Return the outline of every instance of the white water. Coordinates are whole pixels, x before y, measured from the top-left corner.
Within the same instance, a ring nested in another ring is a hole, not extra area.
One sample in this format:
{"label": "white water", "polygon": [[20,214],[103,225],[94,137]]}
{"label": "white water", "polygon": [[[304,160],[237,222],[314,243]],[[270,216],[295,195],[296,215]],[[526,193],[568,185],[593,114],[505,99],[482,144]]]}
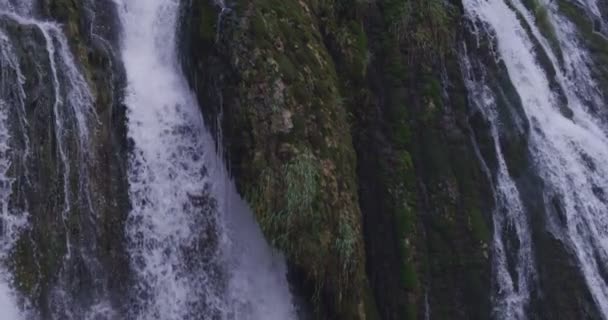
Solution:
{"label": "white water", "polygon": [[206,131],[200,109],[181,72],[176,56],[176,24],[179,0],[129,0],[118,3],[124,30],[122,45],[122,54],[127,73],[128,87],[126,102],[128,109],[128,136],[134,143],[130,164],[130,196],[133,207],[127,224],[128,246],[137,283],[131,317],[142,320],[223,319],[294,319],[294,309],[286,278],[286,268],[281,256],[273,252],[265,242],[247,206],[237,195],[234,187],[217,156],[210,134]]}
{"label": "white water", "polygon": [[[50,131],[54,136],[57,164],[55,170],[59,173],[62,185],[60,212],[44,212],[44,214],[59,214],[64,227],[66,254],[60,259],[61,269],[55,283],[49,283],[49,310],[51,319],[108,319],[112,314],[106,306],[108,300],[103,274],[98,260],[94,255],[96,244],[96,234],[89,234],[85,239],[70,239],[68,223],[72,216],[77,215],[81,221],[89,221],[92,226],[96,225],[96,195],[92,192],[89,180],[94,159],[92,137],[95,132],[97,121],[93,105],[93,98],[86,81],[77,66],[61,26],[52,22],[38,20],[33,17],[32,9],[35,4],[31,1],[4,1],[0,2],[0,18],[12,25],[19,25],[23,33],[17,31],[9,37],[7,33],[0,33],[3,90],[0,96],[1,116],[0,130],[1,180],[3,189],[0,199],[2,203],[3,245],[1,256],[4,264],[22,230],[29,228],[27,213],[16,210],[27,210],[27,199],[22,209],[12,208],[11,194],[15,192],[23,193],[19,198],[28,199],[27,193],[37,190],[28,170],[31,161],[39,161],[30,157],[29,135],[31,134],[26,112],[25,101],[29,93],[23,88],[27,80],[21,69],[22,59],[34,59],[37,69],[28,77],[39,78],[48,85],[50,93],[41,100],[40,108],[48,108],[53,116],[49,119]],[[15,299],[12,294],[12,277],[4,270],[0,275],[0,299],[9,314],[20,313],[14,303]],[[72,272],[77,262],[92,275],[88,288],[83,290],[93,297],[86,304],[77,303],[83,289],[74,286],[74,279],[80,276]],[[18,57],[16,47],[29,41],[37,42]],[[37,311],[30,310],[26,318],[35,320]],[[21,306],[27,305],[28,301],[20,301]],[[12,141],[12,134],[17,136],[16,141]],[[15,176],[6,177],[9,171]],[[14,308],[7,307],[10,302]]]}
{"label": "white water", "polygon": [[591,12],[594,16],[601,17],[601,13],[598,6],[597,1],[598,0],[575,0],[579,5],[585,8]]}
{"label": "white water", "polygon": [[[557,67],[554,55],[549,55],[558,72],[557,80],[565,92],[569,108],[575,113],[572,120],[563,116],[559,109],[558,97],[551,89],[546,75],[535,56],[532,41],[517,18],[515,12],[502,0],[464,0],[465,10],[471,19],[483,22],[495,37],[498,45],[498,55],[504,61],[511,79],[522,101],[527,117],[531,124],[530,137],[530,149],[535,166],[546,183],[545,202],[549,208],[555,196],[561,202],[565,216],[565,223],[555,216],[549,216],[549,230],[567,245],[575,255],[593,298],[604,318],[608,318],[608,287],[601,275],[600,268],[608,263],[608,203],[598,194],[597,189],[608,190],[608,139],[599,120],[595,118],[581,101],[585,98],[577,88],[594,88],[593,84],[583,69],[577,67],[574,60],[586,55],[572,38],[572,33],[567,32],[567,23],[556,30],[562,43],[568,66],[563,73]],[[541,37],[538,31],[533,27],[534,37]],[[514,1],[515,7],[524,10],[518,1]],[[594,2],[587,1],[592,11]],[[541,44],[547,44],[546,40],[540,38]]]}
{"label": "white water", "polygon": [[[18,113],[23,107],[24,92],[21,81],[22,75],[13,48],[7,36],[0,30],[0,157],[0,222],[1,226],[0,235],[0,311],[7,319],[16,320],[23,319],[24,316],[17,306],[16,296],[11,287],[12,275],[5,269],[8,262],[9,255],[20,233],[26,225],[27,212],[16,212],[9,207],[9,203],[12,192],[14,179],[8,176],[8,171],[11,165],[12,154],[10,144],[11,136],[9,132],[7,121],[11,106],[15,108]],[[3,98],[6,89],[10,90],[17,87],[17,98],[16,105],[11,104]]]}
{"label": "white water", "polygon": [[[492,262],[494,273],[493,290],[495,294],[493,300],[495,305],[493,313],[495,319],[506,319],[520,320],[526,318],[526,310],[529,304],[531,287],[534,283],[536,273],[529,222],[518,190],[515,183],[510,177],[499,139],[500,126],[497,105],[491,90],[484,83],[485,78],[478,79],[474,78],[468,56],[465,52],[461,62],[464,79],[472,104],[479,109],[491,125],[490,130],[497,159],[497,168],[494,176],[484,164],[485,171],[494,183],[494,192],[496,207],[492,216],[494,228]],[[516,252],[517,259],[514,266],[510,266],[507,257],[508,252]],[[517,246],[509,246],[509,240],[512,236],[517,239]],[[516,280],[510,275],[509,269],[515,270]],[[479,153],[479,158],[483,163],[483,159]]]}
{"label": "white water", "polygon": [[[9,145],[10,135],[8,131],[7,118],[7,112],[9,107],[0,97],[0,211],[0,222],[2,226],[0,234],[0,263],[4,265],[8,263],[9,254],[20,232],[25,225],[27,217],[27,213],[23,212],[12,212],[9,207],[9,202],[12,191],[12,185],[13,179],[7,176],[7,172],[10,166],[10,149]],[[6,319],[16,320],[23,319],[23,315],[17,306],[16,297],[10,285],[12,278],[10,274],[5,268],[5,266],[0,266],[0,311]],[[6,45],[2,38],[4,36],[0,32],[0,44]],[[3,54],[7,51],[8,47],[3,47],[1,50]]]}
{"label": "white water", "polygon": [[[18,235],[25,225],[27,217],[27,213],[16,213],[11,211],[9,207],[9,202],[12,191],[12,182],[15,181],[6,175],[10,165],[10,149],[9,145],[10,135],[8,131],[7,118],[6,112],[9,107],[0,97],[0,211],[0,222],[2,225],[0,236],[1,247],[0,252],[0,263],[4,264],[8,263],[9,253],[18,237]],[[12,277],[3,265],[0,269],[0,312],[5,319],[16,320],[23,319],[24,316],[17,306],[16,296],[10,285]],[[3,35],[0,32],[0,44],[5,44],[1,39]]]}

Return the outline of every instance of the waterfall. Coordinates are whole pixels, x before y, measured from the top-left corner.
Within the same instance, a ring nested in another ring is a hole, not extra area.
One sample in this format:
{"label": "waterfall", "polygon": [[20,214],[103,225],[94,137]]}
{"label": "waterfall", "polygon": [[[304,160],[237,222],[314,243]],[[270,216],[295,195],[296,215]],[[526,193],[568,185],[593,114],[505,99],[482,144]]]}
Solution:
{"label": "waterfall", "polygon": [[128,134],[133,143],[129,173],[131,203],[133,208],[127,222],[128,248],[136,284],[132,294],[134,302],[130,307],[130,319],[291,319],[295,315],[286,278],[286,266],[282,258],[267,245],[246,204],[239,197],[216,151],[211,135],[205,128],[200,109],[181,72],[177,60],[175,35],[179,0],[132,0],[118,2],[123,28],[122,55],[127,74]]}
{"label": "waterfall", "polygon": [[[4,33],[0,32],[0,69],[2,73],[0,80],[0,198],[1,211],[0,216],[2,227],[0,237],[1,244],[0,255],[0,261],[4,265],[0,271],[0,309],[7,317],[17,320],[23,317],[17,305],[14,293],[10,285],[12,279],[10,273],[5,268],[10,251],[14,245],[19,232],[25,225],[27,216],[27,212],[13,212],[9,207],[9,203],[12,192],[12,186],[14,179],[8,176],[8,171],[11,164],[11,154],[10,140],[11,136],[8,127],[7,119],[10,106],[5,97],[7,92],[13,88],[8,88],[9,79],[15,81],[13,85],[17,85],[16,107],[22,107],[24,92],[22,86],[22,76],[12,47],[8,38]],[[16,77],[11,79],[9,73],[12,73]]]}
{"label": "waterfall", "polygon": [[[122,54],[127,74],[128,136],[132,144],[128,176],[132,209],[127,219],[125,229],[111,234],[125,234],[130,275],[113,275],[116,255],[100,244],[107,245],[108,219],[121,219],[112,193],[121,189],[103,184],[116,181],[105,177],[109,166],[97,156],[107,151],[102,120],[95,108],[96,96],[83,72],[84,68],[74,56],[62,26],[39,15],[37,2],[0,0],[0,240],[0,312],[11,319],[85,319],[98,320],[121,319],[295,319],[284,259],[267,244],[247,205],[239,196],[203,123],[201,112],[182,75],[176,59],[175,35],[178,1],[129,1],[117,3],[123,25]],[[130,295],[123,300],[111,280],[114,276],[130,280],[122,285]],[[106,52],[112,49],[109,41],[91,33]]]}
{"label": "waterfall", "polygon": [[[522,103],[526,119],[530,123],[529,148],[532,164],[545,184],[542,191],[544,206],[554,208],[558,202],[559,209],[547,211],[548,230],[568,247],[577,259],[579,267],[596,304],[604,318],[608,318],[608,286],[602,270],[608,261],[608,202],[603,195],[608,189],[608,138],[603,121],[595,114],[593,105],[606,106],[587,67],[589,61],[588,54],[574,31],[573,25],[559,14],[554,4],[543,1],[539,2],[549,11],[547,19],[551,20],[565,62],[561,65],[557,54],[550,45],[550,40],[539,30],[537,18],[518,0],[464,0],[466,15],[478,26],[477,32],[489,34],[496,44],[496,55],[504,65]],[[526,314],[519,311],[501,310],[500,306],[508,302],[514,296],[497,294],[497,310],[501,318],[510,318],[514,314],[526,318]],[[487,118],[496,127],[496,119],[487,113],[495,107],[491,98],[480,102]],[[518,219],[521,215],[519,207],[510,204],[507,219]],[[541,54],[545,54],[556,74],[552,77],[543,65]],[[519,288],[518,296],[527,297],[531,283],[526,283]],[[502,244],[499,238],[494,237],[495,254],[500,256]],[[586,1],[589,10],[599,15],[595,1]],[[518,264],[531,263],[520,256]],[[507,278],[505,282],[507,286],[515,280]],[[497,183],[499,190],[502,182],[498,179]],[[496,272],[501,273],[500,268],[495,266]],[[514,223],[515,228],[519,229],[519,223]],[[516,190],[512,190],[511,195],[516,195]]]}
{"label": "waterfall", "polygon": [[[94,108],[94,98],[78,65],[60,25],[36,17],[33,11],[34,3],[26,1],[1,1],[0,6],[0,37],[1,47],[0,64],[2,71],[0,99],[0,141],[0,169],[3,237],[2,262],[11,268],[28,268],[28,288],[32,302],[21,296],[22,307],[32,303],[34,308],[26,318],[69,319],[107,319],[112,316],[106,285],[109,274],[103,272],[97,254],[98,209],[103,201],[92,181],[96,177],[92,169],[97,162],[93,143],[98,121]],[[6,279],[12,291],[13,279],[6,270]],[[42,267],[57,269],[56,277]],[[47,237],[45,243],[36,243],[35,238]],[[50,262],[40,260],[51,255],[56,257]],[[21,278],[18,285],[26,285]]]}
{"label": "waterfall", "polygon": [[[528,219],[517,188],[515,183],[509,174],[507,165],[499,139],[499,110],[491,91],[484,83],[484,78],[476,79],[473,74],[471,63],[465,49],[462,58],[463,74],[466,87],[469,92],[473,106],[479,110],[490,123],[490,133],[497,159],[497,169],[493,176],[487,165],[483,166],[495,186],[494,191],[496,207],[493,216],[493,227],[494,231],[492,260],[494,273],[495,311],[494,319],[525,319],[530,296],[530,287],[535,278],[534,261],[530,228]],[[514,265],[509,265],[508,253],[517,257]],[[478,150],[479,160],[483,161]],[[513,245],[513,236],[517,242]]]}
{"label": "waterfall", "polygon": [[[267,243],[251,209],[239,194],[224,161],[221,132],[210,132],[203,119],[206,111],[188,84],[178,57],[179,0],[121,0],[71,1],[0,0],[0,318],[14,320],[262,320],[297,320],[297,307],[288,284],[286,259]],[[539,311],[570,296],[549,297],[556,283],[576,278],[571,313],[608,320],[608,119],[606,79],[602,76],[595,48],[565,5],[589,19],[591,36],[606,37],[603,16],[607,4],[599,0],[462,0],[467,29],[457,50],[462,80],[466,89],[471,113],[471,140],[482,169],[491,183],[494,207],[491,213],[491,283],[492,319],[537,320]],[[230,30],[234,13],[231,0],[202,0],[218,11],[210,41]],[[422,293],[404,289],[409,301],[419,295],[426,319],[435,318],[436,291],[431,285]],[[318,30],[328,46],[332,45],[332,28]],[[361,24],[368,37],[375,37],[374,22]],[[563,269],[569,275],[547,280],[547,275]],[[220,102],[216,125],[221,130],[224,116]],[[250,21],[254,37],[263,18]],[[306,14],[326,16],[301,3]],[[565,265],[550,269],[554,254]],[[273,8],[265,8],[248,14],[263,14]],[[317,304],[331,309],[333,302]],[[329,299],[324,292],[314,298]],[[341,293],[334,298],[338,302],[345,298]]]}

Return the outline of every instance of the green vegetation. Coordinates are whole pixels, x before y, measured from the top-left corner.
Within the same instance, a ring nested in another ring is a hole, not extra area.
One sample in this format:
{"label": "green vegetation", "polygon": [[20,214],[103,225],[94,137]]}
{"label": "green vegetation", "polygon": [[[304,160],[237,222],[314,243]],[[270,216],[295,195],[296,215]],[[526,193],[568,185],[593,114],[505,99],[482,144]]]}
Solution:
{"label": "green vegetation", "polygon": [[[407,319],[417,319],[423,283],[420,279],[424,269],[423,263],[425,254],[418,229],[421,225],[416,213],[423,208],[415,201],[419,195],[415,182],[425,176],[419,176],[419,169],[414,164],[419,161],[443,162],[444,155],[433,156],[428,159],[422,159],[420,152],[415,147],[420,134],[415,131],[428,132],[429,128],[419,129],[418,125],[433,128],[441,113],[443,101],[441,94],[440,74],[435,67],[450,53],[454,39],[454,12],[441,1],[402,1],[394,0],[384,2],[384,19],[388,29],[382,41],[382,58],[385,62],[387,89],[387,114],[393,157],[386,160],[384,181],[389,191],[389,197],[385,200],[392,209],[392,214],[395,225],[401,265],[400,280],[403,289],[406,293],[400,313]],[[436,175],[448,168],[450,164],[437,164]],[[438,140],[435,145],[441,145]]]}
{"label": "green vegetation", "polygon": [[[318,234],[308,232],[322,228],[322,217],[316,205],[319,195],[321,178],[318,164],[310,153],[304,153],[289,161],[281,170],[275,171],[270,169],[264,170],[259,183],[259,188],[252,191],[247,195],[254,207],[264,208],[260,215],[260,223],[265,233],[274,235],[271,239],[277,247],[286,249],[290,253],[297,255],[308,250],[297,247],[295,239],[301,237],[308,238],[310,250],[314,250],[314,246],[319,244]],[[268,207],[264,199],[276,190],[283,190],[281,202],[279,206]]]}
{"label": "green vegetation", "polygon": [[566,0],[558,0],[557,2],[559,11],[571,21],[576,26],[581,39],[588,49],[590,55],[594,62],[594,68],[590,71],[598,83],[598,87],[604,94],[608,94],[608,40],[601,34],[595,30],[595,21],[589,17],[587,15],[582,8]]}
{"label": "green vegetation", "polygon": [[548,4],[542,4],[537,0],[524,0],[523,2],[526,7],[531,11],[535,18],[536,24],[539,30],[547,40],[552,50],[559,60],[560,63],[563,63],[563,58],[559,41],[556,35],[554,27],[550,16]]}
{"label": "green vegetation", "polygon": [[[257,216],[264,233],[271,242],[285,253],[291,264],[303,272],[299,275],[309,288],[315,288],[309,294],[319,318],[334,317],[357,319],[364,316],[362,288],[365,281],[360,214],[357,204],[356,166],[348,119],[349,94],[343,94],[342,85],[336,71],[336,62],[326,44],[329,40],[336,44],[332,49],[339,50],[350,78],[360,82],[364,79],[369,57],[363,24],[357,20],[339,21],[333,17],[336,9],[334,1],[294,1],[265,0],[256,2],[238,1],[232,14],[226,16],[224,30],[218,42],[197,51],[194,56],[205,57],[216,54],[229,64],[218,73],[218,78],[226,78],[227,68],[238,78],[226,99],[227,108],[231,108],[231,127],[240,129],[226,132],[226,139],[241,157],[236,165],[240,170],[237,181]],[[203,35],[196,35],[196,43],[200,45]],[[205,59],[191,65],[203,65],[209,62]],[[199,10],[210,10],[206,5],[197,5]],[[202,71],[208,77],[209,67]],[[329,31],[331,39],[325,37]]]}
{"label": "green vegetation", "polygon": [[339,233],[337,238],[335,242],[336,252],[340,255],[340,259],[342,263],[344,271],[344,275],[348,275],[352,271],[351,268],[356,265],[355,257],[356,251],[357,240],[358,236],[353,228],[351,223],[347,221],[340,221],[339,226]]}
{"label": "green vegetation", "polygon": [[[466,97],[455,93],[454,111],[444,101],[443,65],[451,59],[459,21],[457,9],[443,0],[348,1],[344,0],[238,0],[234,15],[225,17],[226,25],[217,45],[190,54],[199,59],[193,65],[201,65],[199,73],[209,76],[209,58],[219,54],[227,65],[217,71],[216,79],[226,79],[226,69],[234,73],[234,83],[224,90],[224,103],[230,115],[227,126],[234,129],[224,131],[239,189],[244,191],[268,239],[285,254],[303,282],[318,319],[371,319],[396,317],[418,320],[423,290],[434,276],[448,283],[451,291],[432,293],[433,303],[445,305],[446,315],[461,307],[451,300],[458,290],[466,290],[468,285],[455,284],[455,274],[443,274],[439,271],[458,266],[483,273],[472,261],[481,255],[480,242],[469,238],[486,238],[477,182],[469,186],[454,175],[459,169],[463,175],[475,175],[474,162],[453,164],[454,154],[467,153],[467,142],[453,137],[461,134],[458,122],[467,117]],[[377,192],[363,213],[359,209],[367,191]],[[390,267],[378,261],[365,261],[370,258],[390,260]],[[459,232],[469,235],[458,242]],[[361,220],[371,224],[364,231]],[[459,70],[453,63],[448,70]]]}
{"label": "green vegetation", "polygon": [[312,155],[304,153],[291,160],[286,166],[283,173],[285,177],[287,187],[285,191],[286,195],[286,212],[288,216],[297,215],[303,216],[307,219],[317,220],[319,218],[314,216],[316,212],[313,207],[314,203],[319,191],[319,168]]}
{"label": "green vegetation", "polygon": [[389,30],[402,46],[406,46],[416,51],[420,54],[437,54],[442,55],[451,49],[454,38],[454,31],[452,27],[454,24],[454,14],[449,6],[442,0],[389,0],[384,4],[385,12],[385,20]]}

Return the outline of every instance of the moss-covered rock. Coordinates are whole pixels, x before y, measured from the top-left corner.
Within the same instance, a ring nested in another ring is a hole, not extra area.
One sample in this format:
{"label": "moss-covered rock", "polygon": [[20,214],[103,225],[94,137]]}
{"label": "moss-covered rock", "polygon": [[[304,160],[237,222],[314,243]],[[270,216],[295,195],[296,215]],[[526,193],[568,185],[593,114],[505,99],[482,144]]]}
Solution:
{"label": "moss-covered rock", "polygon": [[[14,284],[45,319],[54,310],[61,313],[62,304],[69,304],[77,299],[83,301],[82,305],[69,306],[76,315],[79,307],[85,308],[95,290],[101,287],[112,292],[112,301],[119,311],[128,281],[128,264],[123,241],[123,225],[129,208],[126,175],[127,146],[126,137],[125,109],[122,105],[123,70],[115,52],[118,28],[113,1],[76,1],[46,0],[38,3],[35,14],[57,23],[68,39],[74,61],[92,94],[92,102],[82,95],[83,105],[77,107],[86,108],[90,102],[95,111],[94,121],[85,120],[91,135],[88,147],[80,145],[80,132],[72,120],[73,115],[69,113],[68,88],[75,85],[58,62],[58,80],[61,84],[60,120],[54,118],[58,115],[53,111],[55,97],[51,67],[44,37],[40,28],[34,25],[16,25],[6,29],[19,47],[18,57],[26,90],[24,121],[29,125],[18,133],[26,137],[31,153],[23,162],[24,168],[15,168],[19,189],[13,192],[17,206],[24,206],[29,214],[29,224],[16,244],[11,264],[14,275]],[[60,303],[51,297],[59,281],[72,290]],[[60,156],[58,134],[69,161],[65,164]],[[110,271],[111,277],[101,279],[101,273],[95,267]],[[56,35],[50,34],[58,51],[62,45]],[[65,133],[57,133],[56,121],[63,123]],[[65,206],[65,193],[69,193],[71,205]],[[22,145],[15,145],[15,149],[26,148]],[[66,175],[68,165],[70,169],[67,180]],[[65,58],[53,57],[59,61]]]}
{"label": "moss-covered rock", "polygon": [[[450,88],[446,97],[444,76],[459,78],[455,55],[451,52],[458,29],[458,8],[445,5],[442,1],[388,1],[381,3],[362,1],[235,1],[229,11],[222,11],[211,1],[200,1],[183,11],[182,48],[184,69],[196,93],[208,123],[225,152],[239,189],[247,197],[268,239],[287,254],[297,283],[312,302],[318,318],[345,319],[417,319],[424,316],[425,292],[438,315],[456,314],[456,318],[483,318],[489,314],[488,215],[490,205],[488,187],[467,136],[467,104],[463,86]],[[449,73],[441,67],[449,60]]]}
{"label": "moss-covered rock", "polygon": [[[224,12],[220,18],[218,8],[204,1],[193,4],[187,27],[185,70],[194,85],[208,121],[217,132],[221,131],[231,170],[237,178],[237,185],[251,205],[265,234],[271,242],[285,253],[310,299],[315,301],[315,313],[320,317],[337,317],[347,319],[364,319],[365,262],[361,228],[361,217],[357,199],[354,149],[352,145],[347,109],[334,63],[324,43],[323,29],[330,25],[322,18],[334,10],[332,2],[266,0],[262,1],[237,1],[230,12]],[[338,41],[348,46],[365,46],[350,31],[361,31],[361,25],[342,28]],[[361,77],[364,72],[364,62],[358,61],[354,71]],[[215,127],[216,117],[220,117],[220,127]],[[214,88],[220,88],[219,98]],[[353,53],[353,61],[359,57]]]}

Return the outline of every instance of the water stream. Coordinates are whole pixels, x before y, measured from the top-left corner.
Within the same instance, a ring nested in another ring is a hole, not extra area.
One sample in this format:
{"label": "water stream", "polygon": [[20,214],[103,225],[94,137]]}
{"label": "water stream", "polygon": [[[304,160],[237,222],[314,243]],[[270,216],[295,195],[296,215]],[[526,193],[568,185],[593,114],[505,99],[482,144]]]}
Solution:
{"label": "water stream", "polygon": [[132,266],[137,276],[136,300],[131,309],[135,319],[291,319],[294,311],[286,279],[286,268],[283,259],[268,246],[245,203],[237,196],[236,191],[217,155],[210,133],[206,131],[201,111],[180,70],[177,59],[175,34],[179,0],[135,0],[119,3],[121,19],[124,25],[123,58],[127,73],[128,85],[127,100],[130,138],[134,143],[134,149],[130,162],[130,195],[133,206],[127,226]]}
{"label": "water stream", "polygon": [[[555,11],[549,12],[549,18],[559,22],[555,30],[565,57],[566,67],[560,66],[555,54],[549,47],[548,43],[536,26],[536,20],[519,1],[487,0],[465,0],[464,4],[468,17],[484,26],[496,41],[498,58],[504,63],[511,81],[521,99],[527,120],[531,125],[529,141],[533,164],[546,184],[544,191],[544,202],[548,208],[558,203],[560,208],[548,217],[548,229],[574,253],[593,298],[604,317],[608,317],[608,285],[602,275],[602,268],[608,261],[608,204],[603,195],[608,185],[608,140],[603,122],[589,108],[590,103],[604,104],[583,62],[588,53],[580,46],[571,25]],[[539,43],[556,71],[555,80],[566,98],[563,102],[540,61],[535,41]],[[565,113],[562,106],[564,102],[572,114]],[[517,216],[519,210],[511,210],[509,216]],[[511,298],[508,294],[498,305],[505,303]],[[492,108],[492,103],[485,103],[485,108]],[[589,1],[590,9],[595,10],[595,5]],[[502,313],[502,317],[509,317],[510,313]],[[495,242],[495,247],[501,247],[500,242]],[[527,32],[525,22],[532,31]],[[523,20],[518,18],[518,14],[524,16]]]}

